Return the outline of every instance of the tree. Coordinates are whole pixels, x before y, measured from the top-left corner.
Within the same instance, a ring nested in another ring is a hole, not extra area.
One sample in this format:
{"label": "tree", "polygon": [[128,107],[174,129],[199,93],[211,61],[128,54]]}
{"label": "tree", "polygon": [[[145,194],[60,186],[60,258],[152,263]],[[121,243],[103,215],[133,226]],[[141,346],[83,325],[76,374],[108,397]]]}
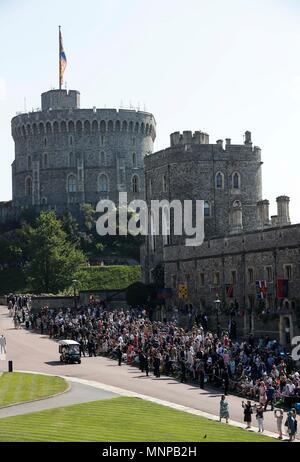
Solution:
{"label": "tree", "polygon": [[55,212],[42,212],[38,218],[36,227],[27,226],[23,231],[26,250],[30,258],[25,267],[25,274],[28,278],[30,284],[33,291],[39,293],[56,293],[70,286],[75,273],[79,265],[83,264],[85,260],[83,253],[77,249],[75,245],[69,241],[60,221],[56,217]]}

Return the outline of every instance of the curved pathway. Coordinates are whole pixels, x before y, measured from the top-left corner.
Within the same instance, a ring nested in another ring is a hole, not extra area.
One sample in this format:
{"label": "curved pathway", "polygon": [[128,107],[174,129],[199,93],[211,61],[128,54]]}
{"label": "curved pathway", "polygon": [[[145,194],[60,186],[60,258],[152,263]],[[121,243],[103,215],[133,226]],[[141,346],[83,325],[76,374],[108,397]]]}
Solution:
{"label": "curved pathway", "polygon": [[72,382],[70,390],[69,390],[57,396],[45,398],[31,402],[21,403],[18,404],[0,408],[0,418],[9,417],[24,414],[41,411],[49,409],[82,403],[111,398],[117,396],[116,394],[102,389],[98,389],[92,386],[80,383]]}

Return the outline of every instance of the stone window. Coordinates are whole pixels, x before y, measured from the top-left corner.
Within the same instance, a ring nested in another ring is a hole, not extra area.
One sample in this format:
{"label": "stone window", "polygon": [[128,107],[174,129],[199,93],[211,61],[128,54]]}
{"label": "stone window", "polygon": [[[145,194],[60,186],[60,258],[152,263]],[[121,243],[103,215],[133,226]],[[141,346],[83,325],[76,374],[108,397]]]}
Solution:
{"label": "stone window", "polygon": [[44,141],[44,145],[46,148],[47,144],[47,139],[45,136]]}
{"label": "stone window", "polygon": [[284,266],[284,278],[290,280],[292,279],[292,265],[288,264],[287,264],[285,265]]}
{"label": "stone window", "polygon": [[100,161],[101,165],[105,166],[104,165],[106,164],[105,159],[106,161],[105,154],[103,151],[100,153]]}
{"label": "stone window", "polygon": [[27,177],[25,181],[25,195],[29,197],[30,196],[32,196],[32,181],[31,177]]}
{"label": "stone window", "polygon": [[237,283],[237,274],[236,270],[232,270],[231,273],[231,284],[234,285]]}
{"label": "stone window", "polygon": [[67,191],[70,193],[75,193],[77,189],[76,184],[76,179],[75,175],[70,175],[68,178],[67,187]]}
{"label": "stone window", "polygon": [[204,217],[210,217],[211,215],[211,210],[210,203],[207,201],[205,201],[204,204]]}
{"label": "stone window", "polygon": [[132,179],[132,192],[134,193],[138,193],[139,191],[139,177],[136,175],[134,175]]}
{"label": "stone window", "polygon": [[205,284],[205,275],[202,271],[200,274],[199,272],[199,282],[200,286],[204,286]]}
{"label": "stone window", "polygon": [[47,205],[47,198],[43,197],[41,203],[43,205]]}
{"label": "stone window", "polygon": [[136,154],[134,151],[132,154],[132,163],[133,167],[136,167]]}
{"label": "stone window", "polygon": [[218,272],[214,272],[213,277],[213,284],[217,286],[221,285],[220,284],[220,273]]}
{"label": "stone window", "polygon": [[132,145],[135,146],[136,145],[136,141],[134,137],[132,139]]}
{"label": "stone window", "polygon": [[222,172],[218,172],[216,175],[215,180],[215,185],[217,189],[223,189],[224,187],[224,176]]}
{"label": "stone window", "polygon": [[163,192],[166,192],[167,190],[167,182],[166,175],[163,175],[162,181],[163,185],[162,183],[163,188]]}
{"label": "stone window", "polygon": [[252,268],[248,268],[248,284],[252,284],[254,281],[254,269]]}
{"label": "stone window", "polygon": [[48,165],[48,156],[46,152],[44,155],[44,167],[47,167]]}
{"label": "stone window", "polygon": [[31,156],[28,156],[27,162],[27,166],[28,170],[31,170],[32,166],[32,161]]}
{"label": "stone window", "polygon": [[234,172],[232,176],[232,188],[235,189],[240,189],[241,184],[240,175],[238,172]]}
{"label": "stone window", "polygon": [[99,177],[99,191],[102,192],[108,192],[108,177],[104,174],[100,174]]}
{"label": "stone window", "polygon": [[101,135],[101,145],[104,146],[105,142],[105,136],[103,135]]}
{"label": "stone window", "polygon": [[69,145],[72,146],[73,144],[73,136],[70,136],[69,139]]}
{"label": "stone window", "polygon": [[272,282],[273,280],[273,270],[272,266],[268,266],[265,268],[266,278],[267,282]]}

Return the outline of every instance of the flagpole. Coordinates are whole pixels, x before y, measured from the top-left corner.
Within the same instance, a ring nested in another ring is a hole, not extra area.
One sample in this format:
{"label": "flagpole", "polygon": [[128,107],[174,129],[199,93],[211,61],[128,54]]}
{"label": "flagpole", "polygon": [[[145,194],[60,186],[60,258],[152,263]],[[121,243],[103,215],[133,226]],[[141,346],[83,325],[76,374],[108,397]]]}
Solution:
{"label": "flagpole", "polygon": [[61,66],[60,62],[61,56],[61,26],[59,26],[59,90],[61,90]]}

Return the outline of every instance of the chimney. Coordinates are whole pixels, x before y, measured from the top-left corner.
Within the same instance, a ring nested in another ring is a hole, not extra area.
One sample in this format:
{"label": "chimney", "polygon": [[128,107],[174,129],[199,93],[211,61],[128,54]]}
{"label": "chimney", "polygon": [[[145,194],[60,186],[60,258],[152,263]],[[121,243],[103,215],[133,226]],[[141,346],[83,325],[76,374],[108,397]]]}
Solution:
{"label": "chimney", "polygon": [[230,138],[226,138],[225,142],[226,140],[226,146],[232,145],[231,144],[231,139]]}
{"label": "chimney", "polygon": [[251,136],[251,132],[250,131],[246,131],[245,134],[245,139],[244,144],[246,145],[250,145],[252,146]]}
{"label": "chimney", "polygon": [[289,206],[290,198],[287,196],[280,196],[276,198],[277,205],[278,225],[283,226],[292,224],[291,223],[289,213]]}
{"label": "chimney", "polygon": [[270,226],[269,211],[269,201],[267,200],[262,200],[257,202],[257,216],[260,229],[265,227]]}
{"label": "chimney", "polygon": [[216,141],[216,143],[219,147],[223,149],[223,140],[220,139]]}

